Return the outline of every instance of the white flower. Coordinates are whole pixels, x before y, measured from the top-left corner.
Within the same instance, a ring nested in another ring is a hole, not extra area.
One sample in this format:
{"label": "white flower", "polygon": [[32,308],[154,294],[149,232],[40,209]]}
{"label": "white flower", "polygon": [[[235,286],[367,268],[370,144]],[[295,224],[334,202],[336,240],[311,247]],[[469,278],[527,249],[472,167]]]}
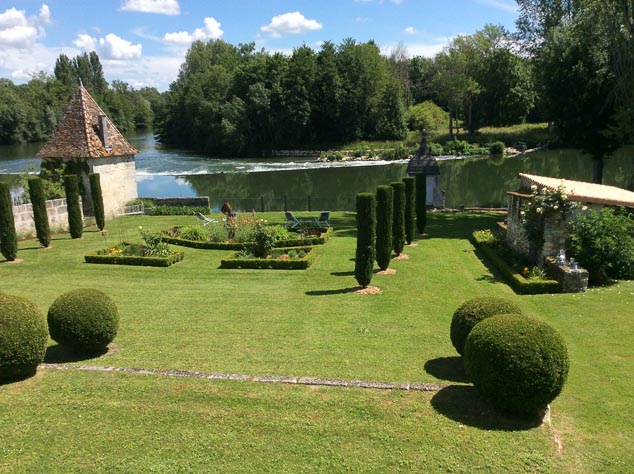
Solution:
{"label": "white flower", "polygon": [[558,210],[559,206],[558,205],[554,205],[553,208],[553,210]]}
{"label": "white flower", "polygon": [[540,214],[543,212],[543,208],[541,207],[537,207],[536,210],[537,213]]}
{"label": "white flower", "polygon": [[522,210],[521,213],[520,211],[521,216],[525,216],[526,212]]}
{"label": "white flower", "polygon": [[588,208],[588,207],[584,205],[583,207],[582,205],[582,211],[586,211]]}
{"label": "white flower", "polygon": [[138,229],[141,230],[144,228],[142,226],[138,226]]}
{"label": "white flower", "polygon": [[532,186],[531,184],[530,190],[531,188],[531,192],[535,193],[537,190],[537,185],[533,184]]}

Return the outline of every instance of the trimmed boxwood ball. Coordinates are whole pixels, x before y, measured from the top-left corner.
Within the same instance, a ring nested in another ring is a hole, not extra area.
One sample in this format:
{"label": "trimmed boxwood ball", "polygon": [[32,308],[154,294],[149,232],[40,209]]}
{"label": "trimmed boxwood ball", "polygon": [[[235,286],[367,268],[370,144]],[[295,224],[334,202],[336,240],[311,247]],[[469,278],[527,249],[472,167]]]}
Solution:
{"label": "trimmed boxwood ball", "polygon": [[100,290],[88,288],[73,290],[58,297],[49,308],[48,315],[48,322],[51,338],[63,346],[67,346],[77,353],[84,354],[94,354],[105,350],[107,346],[116,336],[119,318],[117,308],[112,299]]}
{"label": "trimmed boxwood ball", "polygon": [[44,359],[48,338],[48,333],[44,316],[37,306],[25,299],[0,293],[0,380],[11,380],[31,375],[36,372],[37,367]]}
{"label": "trimmed boxwood ball", "polygon": [[484,319],[495,315],[508,313],[511,314],[522,314],[521,309],[514,303],[508,299],[496,297],[477,297],[464,302],[454,313],[451,324],[450,331],[451,342],[460,355],[464,355],[464,346],[468,336],[473,327]]}
{"label": "trimmed boxwood ball", "polygon": [[480,393],[498,409],[504,412],[526,418],[535,418],[553,400],[560,394],[566,380],[569,369],[569,359],[565,343],[559,333],[549,325],[541,321],[521,315],[497,315],[482,321],[474,327],[466,341],[464,359],[466,373]]}

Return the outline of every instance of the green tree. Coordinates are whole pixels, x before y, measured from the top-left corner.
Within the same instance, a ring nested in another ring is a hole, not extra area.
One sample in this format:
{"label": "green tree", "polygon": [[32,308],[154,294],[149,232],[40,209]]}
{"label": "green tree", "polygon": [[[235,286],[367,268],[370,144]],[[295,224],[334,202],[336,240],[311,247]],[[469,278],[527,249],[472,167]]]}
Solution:
{"label": "green tree", "polygon": [[103,198],[102,190],[100,182],[100,175],[97,173],[90,173],[89,178],[93,209],[97,227],[101,232],[105,227],[105,216]]}
{"label": "green tree", "polygon": [[36,236],[43,247],[49,247],[50,243],[50,232],[48,214],[46,206],[46,202],[42,180],[39,178],[30,178],[28,182],[30,198],[31,201],[36,232]]}
{"label": "green tree", "polygon": [[370,284],[373,274],[373,267],[375,256],[376,213],[376,200],[373,193],[359,193],[356,198],[357,220],[357,237],[355,261],[355,277],[358,283],[365,288]]}
{"label": "green tree", "polygon": [[80,201],[78,177],[75,175],[66,175],[64,178],[64,182],[67,204],[69,231],[72,239],[82,238],[83,230],[83,222]]}
{"label": "green tree", "polygon": [[416,232],[416,206],[415,183],[415,178],[411,177],[405,177],[403,180],[405,192],[405,240],[407,244],[411,244],[413,242]]}
{"label": "green tree", "polygon": [[382,185],[377,187],[376,194],[377,207],[376,246],[376,259],[379,267],[383,272],[389,267],[393,246],[393,188],[388,185]]}
{"label": "green tree", "polygon": [[18,247],[17,242],[17,237],[15,229],[15,225],[12,202],[8,184],[0,181],[0,251],[6,260],[11,261],[16,260]]}
{"label": "green tree", "polygon": [[406,203],[405,190],[405,186],[403,182],[394,182],[389,184],[393,190],[393,226],[392,231],[394,252],[397,256],[401,254],[403,250],[405,242],[405,209]]}
{"label": "green tree", "polygon": [[427,211],[426,206],[426,194],[427,196],[426,178],[426,174],[415,174],[415,199],[416,225],[419,234],[423,234],[426,224],[426,215]]}

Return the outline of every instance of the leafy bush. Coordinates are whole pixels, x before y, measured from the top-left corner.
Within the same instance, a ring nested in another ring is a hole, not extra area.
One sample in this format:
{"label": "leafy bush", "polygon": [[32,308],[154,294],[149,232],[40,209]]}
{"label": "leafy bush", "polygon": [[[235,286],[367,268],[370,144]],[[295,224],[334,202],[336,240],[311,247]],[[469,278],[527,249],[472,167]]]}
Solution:
{"label": "leafy bush", "polygon": [[79,190],[78,177],[75,175],[68,175],[64,177],[64,185],[66,194],[69,230],[72,239],[82,238],[83,228],[83,221],[81,211],[79,196]]}
{"label": "leafy bush", "polygon": [[357,236],[355,260],[355,277],[359,285],[366,287],[370,284],[373,274],[373,267],[375,256],[376,209],[376,199],[374,194],[370,193],[358,193],[356,199],[357,223]]}
{"label": "leafy bush", "polygon": [[566,346],[558,332],[546,323],[520,315],[497,315],[481,322],[474,327],[466,341],[464,359],[466,372],[480,393],[502,411],[528,418],[533,418],[559,395],[565,383],[569,368],[569,361]]}
{"label": "leafy bush", "polygon": [[438,143],[430,142],[432,143],[428,143],[428,149],[429,153],[433,156],[439,156],[443,155],[444,150],[442,145]]}
{"label": "leafy bush", "polygon": [[[208,236],[207,232],[205,228],[199,225],[195,225],[193,226],[184,226],[179,229],[179,237],[186,240],[195,241],[208,241]],[[225,236],[224,240],[226,240],[226,231]],[[213,227],[218,227],[217,225]]]}
{"label": "leafy bush", "polygon": [[[287,259],[273,258],[257,258],[243,251],[238,252],[231,258],[221,259],[221,268],[230,269],[252,269],[297,270],[307,269],[314,261],[317,255],[317,248],[304,247],[291,250],[296,253],[296,258],[292,259],[288,258]],[[275,249],[277,256],[289,253],[291,249],[281,249]],[[304,257],[299,257],[300,252],[304,253]]]}
{"label": "leafy bush", "polygon": [[592,283],[598,284],[606,282],[607,278],[634,278],[634,217],[625,213],[621,213],[609,208],[605,208],[600,211],[589,211],[584,214],[579,214],[569,225],[566,246],[572,256],[578,260],[581,265],[589,271],[589,276]]}
{"label": "leafy bush", "polygon": [[24,377],[32,374],[36,371],[38,364],[44,360],[48,338],[48,333],[44,316],[36,305],[22,298],[7,295],[0,293],[0,379],[7,380]]}
{"label": "leafy bush", "polygon": [[96,224],[99,230],[103,230],[105,226],[105,213],[104,208],[103,197],[100,180],[100,175],[97,173],[90,173],[89,178],[91,193],[93,208]]}
{"label": "leafy bush", "polygon": [[393,226],[392,230],[393,240],[393,248],[396,255],[400,255],[403,250],[405,242],[405,186],[403,182],[394,182],[389,184],[393,189]]}
{"label": "leafy bush", "polygon": [[424,128],[428,133],[432,133],[448,128],[449,118],[448,113],[431,101],[426,101],[409,107],[406,114],[406,121],[409,129],[415,131],[422,131]]}
{"label": "leafy bush", "polygon": [[256,230],[254,234],[254,242],[252,246],[252,252],[255,257],[260,258],[265,258],[271,251],[275,245],[275,239],[271,232],[263,225],[260,225]]}
{"label": "leafy bush", "polygon": [[464,355],[464,346],[468,336],[474,326],[483,320],[492,316],[500,314],[522,314],[521,309],[514,303],[508,299],[495,297],[476,297],[465,302],[454,312],[450,328],[450,335],[452,343],[455,348],[460,355]]}
{"label": "leafy bush", "polygon": [[83,354],[92,354],[102,352],[116,336],[119,318],[117,308],[113,300],[100,290],[89,288],[83,288],[70,291],[58,297],[49,308],[48,315],[48,322],[51,338],[61,345],[70,347],[73,351]]}
{"label": "leafy bush", "polygon": [[42,180],[39,178],[30,178],[28,182],[30,199],[32,204],[33,214],[37,238],[43,247],[48,247],[50,244],[50,229]]}
{"label": "leafy bush", "polygon": [[160,215],[164,216],[175,215],[192,215],[196,213],[206,214],[209,212],[209,208],[205,207],[189,206],[175,206],[157,205],[152,206],[150,211],[152,215]]}
{"label": "leafy bush", "polygon": [[503,155],[506,149],[506,146],[504,142],[500,141],[496,141],[492,143],[491,143],[489,147],[489,153],[492,155]]}
{"label": "leafy bush", "polygon": [[0,251],[6,260],[12,261],[16,260],[18,247],[12,203],[8,184],[0,181]]}
{"label": "leafy bush", "polygon": [[415,209],[416,205],[415,198],[416,198],[415,191],[415,179],[412,177],[405,177],[403,181],[405,188],[405,240],[409,245],[413,242],[416,232],[416,216]]}
{"label": "leafy bush", "polygon": [[377,186],[376,197],[376,260],[380,269],[384,271],[389,267],[393,245],[393,237],[392,233],[393,223],[393,188],[388,185]]}
{"label": "leafy bush", "polygon": [[415,174],[415,202],[416,224],[419,234],[423,234],[426,224],[426,213],[427,215],[426,200],[427,190],[426,183],[426,175],[422,174]]}

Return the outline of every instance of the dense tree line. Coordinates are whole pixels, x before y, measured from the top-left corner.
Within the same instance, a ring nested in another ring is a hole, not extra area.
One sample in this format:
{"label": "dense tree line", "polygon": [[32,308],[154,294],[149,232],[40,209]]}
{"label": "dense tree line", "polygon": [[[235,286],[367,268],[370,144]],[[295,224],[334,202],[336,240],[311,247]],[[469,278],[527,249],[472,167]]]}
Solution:
{"label": "dense tree line", "polygon": [[115,80],[109,85],[105,79],[102,66],[96,53],[92,52],[71,59],[62,54],[57,59],[53,76],[42,73],[36,74],[27,84],[17,85],[6,79],[0,79],[0,144],[11,144],[44,141],[53,132],[69,101],[79,85],[81,79],[83,84],[121,131],[129,131],[140,128],[151,128],[154,118],[155,112],[161,108],[163,97],[155,88],[132,89],[128,84]]}

